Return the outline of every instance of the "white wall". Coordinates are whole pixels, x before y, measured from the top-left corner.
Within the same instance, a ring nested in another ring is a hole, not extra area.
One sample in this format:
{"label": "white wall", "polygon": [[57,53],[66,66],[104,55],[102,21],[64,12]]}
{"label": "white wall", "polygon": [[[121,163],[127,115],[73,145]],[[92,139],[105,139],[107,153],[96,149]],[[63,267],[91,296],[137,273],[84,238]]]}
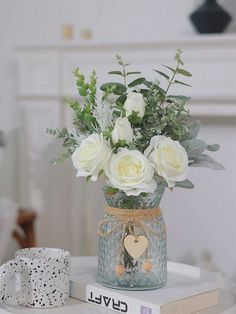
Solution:
{"label": "white wall", "polygon": [[[80,29],[89,28],[93,31],[93,40],[100,42],[107,41],[154,41],[163,37],[178,37],[192,35],[194,31],[186,16],[202,1],[175,0],[121,0],[117,1],[113,0],[49,0],[45,1],[31,0],[0,0],[0,100],[2,112],[0,116],[0,127],[6,130],[9,140],[5,155],[4,167],[1,171],[1,180],[0,185],[1,193],[19,200],[20,193],[18,168],[19,164],[18,155],[18,140],[17,129],[21,127],[21,123],[15,96],[17,92],[16,62],[14,48],[17,43],[36,44],[49,44],[61,42],[61,25],[68,22],[74,26],[75,34],[74,42],[79,42]],[[179,261],[185,254],[185,260],[199,261],[203,246],[208,249],[213,247],[214,260],[218,268],[224,269],[228,275],[232,276],[236,273],[235,264],[235,233],[233,233],[235,221],[234,211],[230,211],[230,215],[223,209],[235,206],[232,177],[234,179],[232,162],[235,158],[230,149],[231,125],[233,121],[225,120],[224,133],[227,137],[221,138],[221,130],[215,120],[209,128],[202,131],[205,137],[212,141],[216,138],[224,145],[218,159],[224,160],[228,170],[222,174],[205,171],[201,171],[193,175],[197,183],[197,188],[193,191],[179,191],[178,202],[175,194],[168,193],[165,197],[163,204],[169,232],[169,257]],[[207,197],[209,206],[213,205],[207,196],[222,192],[222,202],[215,213],[204,208],[204,201]],[[189,208],[189,212],[180,208],[179,200],[190,203],[200,196],[203,200],[200,210]],[[226,175],[230,184],[227,198],[222,190],[220,178]],[[221,1],[231,12],[236,11],[236,5],[234,0]],[[191,244],[187,240],[186,233],[192,233]],[[236,29],[235,21],[229,29],[230,33]],[[201,237],[202,229],[204,234],[209,234],[208,238]],[[210,179],[205,180],[206,175],[211,179],[212,185],[207,185]],[[193,228],[193,216],[196,220],[195,228]],[[182,223],[187,220],[191,221],[190,225]],[[223,236],[229,230],[230,235]],[[221,247],[225,249],[221,255]],[[58,238],[55,234],[55,244]],[[219,239],[219,248],[217,245]]]}
{"label": "white wall", "polygon": [[[0,188],[3,194],[11,196],[18,200],[20,191],[19,186],[12,184],[18,175],[18,171],[15,159],[12,152],[17,144],[17,134],[15,130],[20,123],[18,109],[15,103],[16,85],[16,65],[14,49],[17,43],[38,44],[49,44],[61,42],[61,28],[63,24],[71,24],[74,28],[74,42],[79,42],[81,29],[88,28],[92,30],[93,40],[98,41],[152,41],[162,38],[190,35],[195,33],[188,19],[188,15],[197,5],[201,4],[202,0],[180,0],[176,1],[170,0],[121,0],[117,1],[113,0],[49,0],[45,1],[31,0],[0,0],[0,116],[0,122],[1,128],[7,131],[7,136],[11,138],[5,150],[5,163],[10,163],[10,168],[5,166],[1,169],[1,177],[6,178],[0,182]],[[219,1],[232,13],[236,8],[236,4],[234,0]],[[236,23],[232,23],[229,32],[236,30]]]}
{"label": "white wall", "polygon": [[166,220],[169,239],[168,244],[168,248],[169,258],[176,261],[183,261],[200,265],[208,261],[205,252],[210,252],[211,256],[209,261],[210,267],[219,269],[227,275],[236,279],[236,231],[235,227],[236,215],[236,200],[235,195],[236,189],[236,185],[233,178],[236,176],[236,168],[234,162],[236,159],[236,151],[233,147],[236,139],[236,118],[227,118],[223,119],[215,118],[202,118],[202,128],[198,138],[204,138],[207,142],[212,143],[216,142],[221,144],[221,150],[214,156],[223,163],[225,167],[225,171],[214,171],[209,169],[197,168],[191,169],[190,173],[191,181],[196,185],[192,191],[177,189],[172,192],[167,192],[164,196],[162,205]]}

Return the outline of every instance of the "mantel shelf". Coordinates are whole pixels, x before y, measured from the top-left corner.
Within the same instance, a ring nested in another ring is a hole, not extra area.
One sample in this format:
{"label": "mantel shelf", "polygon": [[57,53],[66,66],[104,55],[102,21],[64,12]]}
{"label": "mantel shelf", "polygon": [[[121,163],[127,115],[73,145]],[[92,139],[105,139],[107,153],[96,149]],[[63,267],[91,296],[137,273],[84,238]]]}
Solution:
{"label": "mantel shelf", "polygon": [[205,47],[220,47],[224,48],[236,46],[236,34],[206,34],[202,35],[194,34],[196,35],[189,36],[175,37],[171,38],[171,37],[160,38],[155,41],[130,42],[120,42],[112,40],[108,41],[98,41],[92,40],[77,42],[59,42],[44,44],[40,44],[36,42],[35,44],[30,44],[20,43],[15,46],[16,51],[28,49],[31,50],[44,50],[50,49],[69,50],[92,49],[103,49],[126,48],[124,49],[133,48],[154,48],[163,49],[167,47],[180,47],[184,48],[190,47],[195,48],[196,46]]}
{"label": "mantel shelf", "polygon": [[114,56],[119,53],[132,63],[134,69],[138,69],[151,80],[159,79],[163,87],[166,82],[154,72],[152,68],[160,68],[162,64],[172,64],[174,52],[179,47],[184,50],[185,67],[194,75],[188,81],[194,88],[188,89],[178,86],[178,88],[173,87],[171,93],[188,95],[192,97],[190,108],[193,115],[204,116],[216,116],[229,117],[236,116],[236,83],[235,79],[236,65],[236,34],[224,35],[193,35],[188,37],[168,38],[160,39],[153,42],[103,42],[90,41],[81,43],[57,43],[45,45],[27,45],[21,44],[16,47],[19,69],[19,78],[18,99],[25,100],[32,100],[32,106],[34,106],[33,102],[39,100],[43,102],[47,100],[63,102],[64,96],[78,97],[73,77],[72,72],[78,65],[87,77],[95,67],[100,84],[113,78],[106,73],[114,68]]}

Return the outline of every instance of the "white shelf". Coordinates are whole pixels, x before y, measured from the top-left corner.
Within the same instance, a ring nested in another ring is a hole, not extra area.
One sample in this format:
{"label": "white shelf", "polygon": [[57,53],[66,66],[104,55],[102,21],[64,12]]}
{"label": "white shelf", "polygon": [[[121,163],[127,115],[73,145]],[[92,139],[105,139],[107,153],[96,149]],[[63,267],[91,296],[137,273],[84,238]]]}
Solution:
{"label": "white shelf", "polygon": [[188,89],[179,86],[173,89],[172,94],[186,94],[192,97],[190,108],[193,115],[202,116],[215,116],[219,117],[236,116],[236,83],[235,79],[236,67],[236,35],[196,35],[188,37],[168,38],[160,39],[154,42],[99,42],[93,41],[77,43],[51,43],[47,45],[28,45],[20,44],[16,46],[19,68],[19,82],[18,99],[24,100],[41,100],[62,99],[66,96],[78,97],[72,74],[72,70],[79,65],[82,72],[88,75],[95,68],[101,83],[113,78],[106,73],[115,66],[115,53],[121,53],[127,60],[133,62],[133,69],[140,69],[145,76],[155,80],[156,74],[152,71],[153,67],[159,67],[163,64],[171,64],[176,47],[181,47],[184,51],[184,59],[187,67],[194,75],[188,81],[194,88]]}
{"label": "white shelf", "polygon": [[219,48],[222,44],[223,46],[220,48],[235,47],[236,45],[236,34],[203,34],[201,35],[197,34],[192,36],[172,37],[158,38],[155,42],[153,41],[132,42],[106,41],[98,41],[92,40],[77,42],[59,42],[44,44],[40,44],[36,41],[35,44],[21,43],[16,44],[15,49],[19,51],[20,50],[30,49],[28,50],[55,49],[64,50],[70,49],[74,50],[99,48],[103,49],[116,48],[120,48],[124,47],[125,49],[134,47],[139,48],[155,48],[162,49],[168,47],[175,47],[179,45],[183,47],[189,47],[194,48],[195,46],[199,46],[208,48],[216,46]]}

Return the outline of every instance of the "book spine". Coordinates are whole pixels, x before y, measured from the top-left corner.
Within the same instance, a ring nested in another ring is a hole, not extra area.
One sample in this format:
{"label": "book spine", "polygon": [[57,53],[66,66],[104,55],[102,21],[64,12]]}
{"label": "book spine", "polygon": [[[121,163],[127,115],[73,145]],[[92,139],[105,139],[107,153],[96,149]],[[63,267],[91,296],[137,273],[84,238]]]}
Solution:
{"label": "book spine", "polygon": [[156,305],[152,304],[144,304],[141,300],[130,297],[125,296],[120,294],[115,291],[117,290],[110,291],[91,285],[87,285],[85,289],[85,287],[80,287],[74,283],[73,283],[71,287],[71,294],[70,292],[71,297],[96,305],[103,307],[107,309],[112,310],[119,313],[136,314],[160,314],[160,307]]}

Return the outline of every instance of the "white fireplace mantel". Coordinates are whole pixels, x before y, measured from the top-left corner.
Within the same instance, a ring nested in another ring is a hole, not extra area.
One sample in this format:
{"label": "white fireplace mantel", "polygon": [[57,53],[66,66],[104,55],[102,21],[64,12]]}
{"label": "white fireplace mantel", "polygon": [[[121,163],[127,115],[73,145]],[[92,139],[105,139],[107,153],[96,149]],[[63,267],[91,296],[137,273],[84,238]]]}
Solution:
{"label": "white fireplace mantel", "polygon": [[77,95],[72,74],[73,69],[78,66],[87,75],[95,68],[101,81],[116,79],[106,73],[110,70],[117,68],[115,54],[121,54],[131,65],[131,69],[140,70],[147,76],[153,78],[158,76],[151,70],[154,68],[161,69],[163,64],[172,64],[175,50],[180,47],[183,51],[183,56],[185,63],[185,67],[193,73],[193,78],[187,81],[194,87],[190,88],[177,86],[175,93],[191,95],[192,99],[190,107],[193,114],[200,116],[236,116],[236,81],[235,77],[236,69],[236,35],[205,35],[203,36],[194,36],[185,38],[165,39],[156,42],[128,43],[102,43],[92,42],[77,44],[30,45],[18,45],[16,49],[18,57],[19,71],[19,82],[18,97],[22,99],[57,99],[66,96],[76,97]]}

